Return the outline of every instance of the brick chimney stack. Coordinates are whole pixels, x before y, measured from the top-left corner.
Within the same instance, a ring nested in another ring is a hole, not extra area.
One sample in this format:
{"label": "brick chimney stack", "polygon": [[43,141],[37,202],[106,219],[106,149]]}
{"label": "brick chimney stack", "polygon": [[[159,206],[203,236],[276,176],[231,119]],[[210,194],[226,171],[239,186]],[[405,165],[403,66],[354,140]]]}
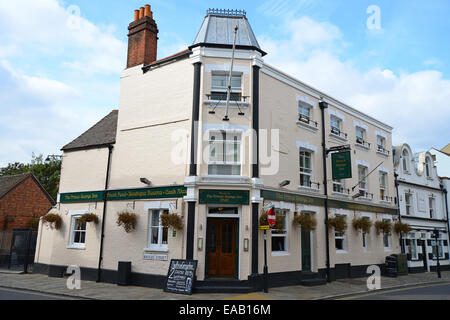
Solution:
{"label": "brick chimney stack", "polygon": [[134,11],[134,20],[128,27],[129,32],[128,37],[128,46],[127,69],[142,64],[149,64],[157,60],[157,39],[158,29],[156,23],[153,19],[153,14],[151,10],[151,6],[147,4],[139,9]]}

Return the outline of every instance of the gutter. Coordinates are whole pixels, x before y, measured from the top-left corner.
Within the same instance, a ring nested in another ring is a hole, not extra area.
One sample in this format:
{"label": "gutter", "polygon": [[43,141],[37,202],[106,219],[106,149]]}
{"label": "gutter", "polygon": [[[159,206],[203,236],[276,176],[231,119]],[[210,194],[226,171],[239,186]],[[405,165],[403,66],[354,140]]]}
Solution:
{"label": "gutter", "polygon": [[108,154],[108,159],[106,175],[105,184],[105,190],[103,196],[103,207],[102,224],[101,228],[100,247],[98,266],[97,274],[97,278],[96,282],[100,282],[101,276],[101,266],[103,258],[103,246],[104,236],[105,220],[106,214],[107,196],[107,192],[109,184],[109,178],[110,170],[111,158],[113,147],[114,146],[110,144],[108,145],[107,146],[109,151]]}

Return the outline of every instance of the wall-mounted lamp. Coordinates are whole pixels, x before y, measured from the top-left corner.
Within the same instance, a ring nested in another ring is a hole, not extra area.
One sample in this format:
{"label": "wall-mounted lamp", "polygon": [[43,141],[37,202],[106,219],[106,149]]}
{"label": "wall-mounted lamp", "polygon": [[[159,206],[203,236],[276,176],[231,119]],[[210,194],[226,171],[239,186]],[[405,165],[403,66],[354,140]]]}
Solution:
{"label": "wall-mounted lamp", "polygon": [[244,238],[244,251],[247,252],[249,251],[249,240],[248,238]]}
{"label": "wall-mounted lamp", "polygon": [[290,180],[285,180],[279,183],[280,188],[281,187],[284,187],[290,184]]}
{"label": "wall-mounted lamp", "polygon": [[146,184],[150,186],[151,185],[151,181],[144,177],[145,178],[140,178],[140,182]]}
{"label": "wall-mounted lamp", "polygon": [[203,249],[203,238],[198,238],[197,243],[197,245],[198,251],[202,251]]}

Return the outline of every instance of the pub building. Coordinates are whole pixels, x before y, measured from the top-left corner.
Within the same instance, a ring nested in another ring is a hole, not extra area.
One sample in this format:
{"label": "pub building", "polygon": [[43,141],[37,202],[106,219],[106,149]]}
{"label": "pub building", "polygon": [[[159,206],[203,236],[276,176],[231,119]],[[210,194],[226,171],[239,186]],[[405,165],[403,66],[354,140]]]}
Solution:
{"label": "pub building", "polygon": [[[264,251],[264,231],[260,230],[260,217],[272,207],[277,215],[276,228],[267,231],[267,262],[270,287],[289,285],[316,285],[342,278],[365,277],[368,265],[384,265],[386,256],[400,252],[399,238],[394,232],[376,233],[375,221],[397,221],[391,140],[391,127],[264,62],[265,51],[259,45],[244,11],[209,9],[191,47],[157,61],[158,28],[149,4],[135,12],[134,21],[130,23],[127,68],[122,72],[119,110],[115,110],[76,139],[62,148],[63,156],[58,204],[49,212],[62,216],[62,226],[57,231],[41,220],[35,260],[35,271],[53,276],[63,276],[68,265],[80,265],[83,279],[116,283],[122,275],[118,268],[119,262],[131,263],[130,284],[163,288],[171,259],[197,260],[194,292],[245,292],[262,290],[263,285]],[[127,232],[116,221],[123,212],[137,217],[135,227]],[[166,214],[181,217],[182,227],[166,227],[161,220]],[[366,232],[353,228],[353,219],[369,218],[373,226]],[[316,224],[315,228],[307,228],[293,222],[297,216],[309,216]],[[347,227],[336,231],[332,223],[338,217],[345,219]],[[81,218],[87,214],[96,214],[99,223],[87,222]]]}

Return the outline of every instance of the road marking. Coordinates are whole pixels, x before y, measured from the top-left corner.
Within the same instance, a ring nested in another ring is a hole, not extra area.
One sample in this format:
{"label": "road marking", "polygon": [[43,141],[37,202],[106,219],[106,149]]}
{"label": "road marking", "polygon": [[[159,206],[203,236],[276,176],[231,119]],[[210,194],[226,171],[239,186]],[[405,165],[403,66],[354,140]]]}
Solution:
{"label": "road marking", "polygon": [[397,292],[405,291],[408,290],[417,289],[435,286],[448,285],[448,283],[435,283],[431,284],[426,284],[414,286],[412,286],[405,288],[394,289],[382,290],[375,290],[374,292],[347,297],[335,299],[336,300],[351,300],[358,299],[366,297],[371,296],[386,294]]}

